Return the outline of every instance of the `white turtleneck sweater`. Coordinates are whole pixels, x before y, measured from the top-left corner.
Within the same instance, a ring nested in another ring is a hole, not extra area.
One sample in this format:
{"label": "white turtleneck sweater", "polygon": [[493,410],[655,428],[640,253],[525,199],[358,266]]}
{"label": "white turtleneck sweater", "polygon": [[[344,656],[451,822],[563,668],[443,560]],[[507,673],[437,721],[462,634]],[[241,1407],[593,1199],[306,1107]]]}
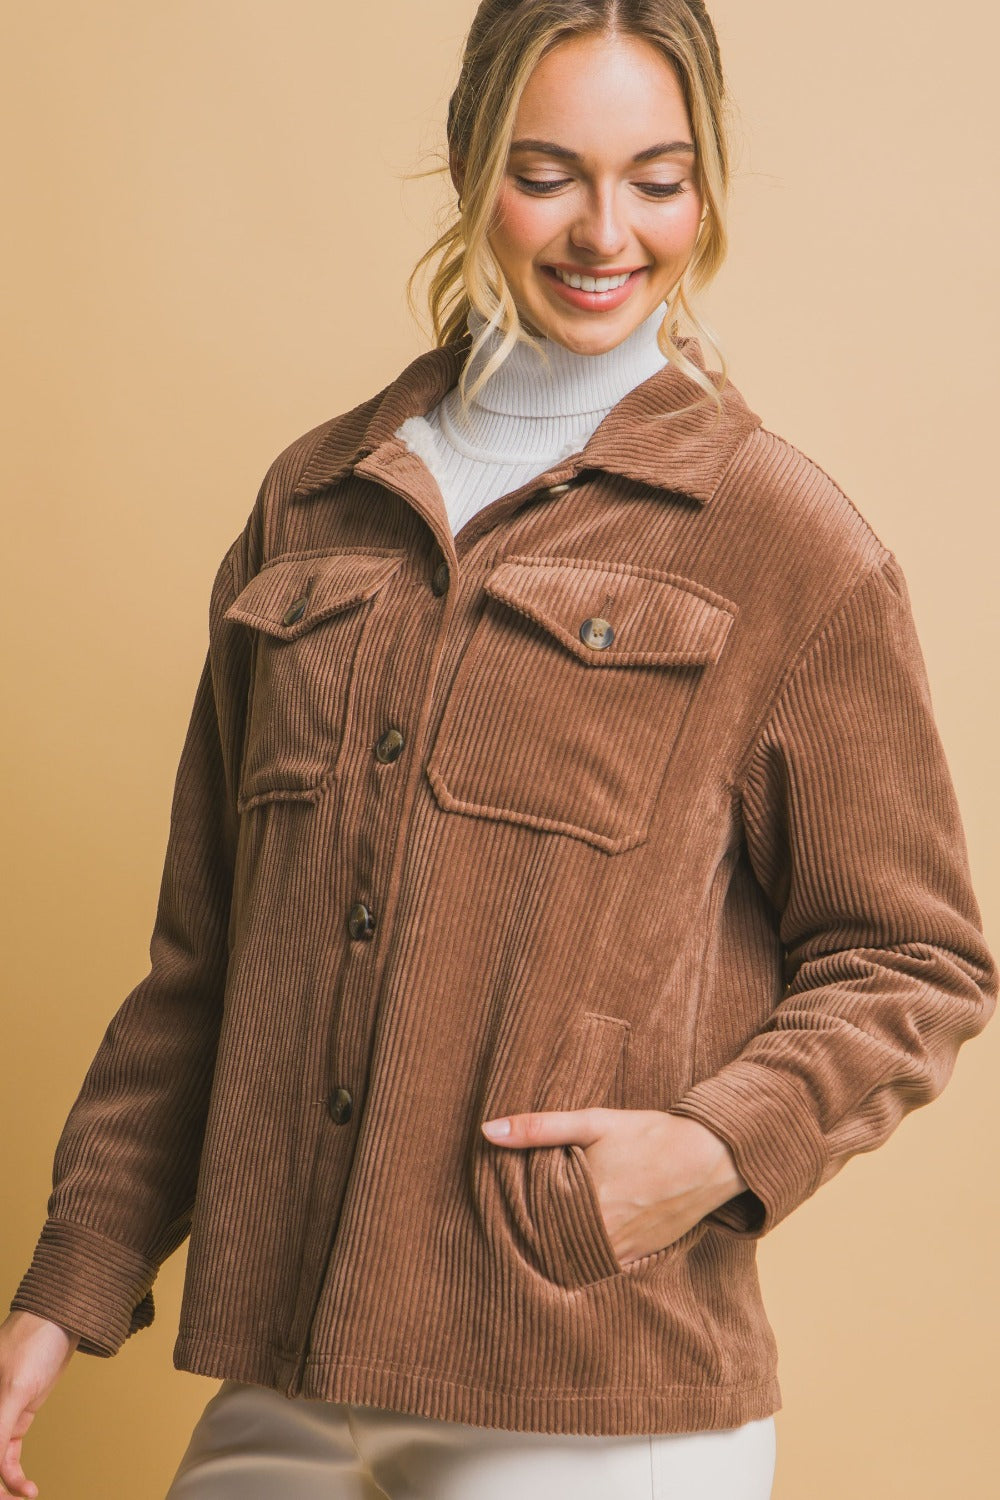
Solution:
{"label": "white turtleneck sweater", "polygon": [[[667,364],[655,338],[665,310],[662,303],[622,342],[607,352],[594,355],[574,353],[550,338],[545,341],[551,363],[547,367],[536,351],[521,341],[475,396],[467,413],[463,413],[456,384],[428,414],[405,419],[396,433],[419,455],[438,482],[454,534],[487,503],[523,485],[559,460],[580,450],[603,419],[628,392]],[[502,342],[496,329],[490,335],[484,354],[470,371],[470,382]],[[485,325],[485,319],[471,308],[467,326],[475,338]]]}

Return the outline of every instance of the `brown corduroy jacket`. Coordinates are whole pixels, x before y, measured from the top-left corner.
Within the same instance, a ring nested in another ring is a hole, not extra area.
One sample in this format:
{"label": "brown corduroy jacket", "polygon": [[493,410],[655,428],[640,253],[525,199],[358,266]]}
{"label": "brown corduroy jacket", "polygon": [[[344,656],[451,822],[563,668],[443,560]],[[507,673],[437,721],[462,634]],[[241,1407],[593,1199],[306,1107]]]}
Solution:
{"label": "brown corduroy jacket", "polygon": [[[858,1153],[872,1150],[948,1083],[959,1047],[989,1021],[999,982],[970,882],[965,840],[900,565],[833,480],[752,412],[729,382],[719,425],[712,404],[663,420],[700,392],[673,364],[638,385],[605,418],[582,450],[479,511],[453,539],[436,481],[394,431],[406,416],[428,411],[458,378],[469,337],[421,355],[378,395],[296,440],[271,465],[246,525],[220,564],[211,597],[209,648],[178,770],[149,970],[112,1018],[58,1142],[47,1221],[13,1303],[81,1333],[80,1351],[109,1356],[153,1318],[156,1269],[190,1234],[175,1365],[308,1397],[381,1405],[452,1420],[524,1430],[621,1434],[734,1426],[780,1408],[776,1345],[760,1299],[755,1244]],[[502,1113],[590,1106],[671,1111],[701,1121],[729,1144],[748,1189],[663,1248],[625,1266],[616,1259],[583,1148],[491,1146],[479,1123]]]}

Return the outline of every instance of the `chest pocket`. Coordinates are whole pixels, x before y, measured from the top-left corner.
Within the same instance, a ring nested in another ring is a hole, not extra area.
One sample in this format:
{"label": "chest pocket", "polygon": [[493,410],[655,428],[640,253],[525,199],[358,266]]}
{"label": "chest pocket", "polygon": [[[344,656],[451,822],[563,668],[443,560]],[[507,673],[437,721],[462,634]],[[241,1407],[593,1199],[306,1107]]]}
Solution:
{"label": "chest pocket", "polygon": [[238,791],[239,810],[270,800],[316,800],[325,785],[336,776],[349,714],[355,663],[380,590],[402,565],[406,549],[373,549],[309,552],[272,559],[249,581],[224,614],[253,631],[253,659],[245,736]]}
{"label": "chest pocket", "polygon": [[455,675],[427,764],[427,775],[443,809],[520,823],[580,838],[610,853],[623,851],[644,841],[661,780],[704,675],[720,657],[738,606],[695,582],[637,565],[586,563],[535,557],[509,557],[486,576],[484,607]]}

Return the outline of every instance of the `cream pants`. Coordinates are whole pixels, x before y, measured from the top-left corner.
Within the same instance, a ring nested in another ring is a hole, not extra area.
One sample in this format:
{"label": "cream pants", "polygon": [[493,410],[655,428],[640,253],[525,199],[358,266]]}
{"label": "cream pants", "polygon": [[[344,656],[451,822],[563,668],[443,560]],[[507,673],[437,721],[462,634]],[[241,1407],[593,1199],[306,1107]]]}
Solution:
{"label": "cream pants", "polygon": [[226,1380],[206,1405],[164,1500],[761,1500],[771,1496],[776,1450],[774,1415],[730,1429],[693,1433],[634,1436],[545,1435],[466,1425],[385,1409],[285,1396],[268,1388]]}

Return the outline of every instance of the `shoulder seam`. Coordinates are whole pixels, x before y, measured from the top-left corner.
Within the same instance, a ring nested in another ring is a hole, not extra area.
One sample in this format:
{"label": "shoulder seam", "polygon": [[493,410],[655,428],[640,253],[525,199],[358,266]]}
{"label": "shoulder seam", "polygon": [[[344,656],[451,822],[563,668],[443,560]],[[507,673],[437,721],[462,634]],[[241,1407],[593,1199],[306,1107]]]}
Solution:
{"label": "shoulder seam", "polygon": [[[842,498],[865,528],[869,538],[877,543],[880,547],[885,548],[885,543],[875,530],[870,520],[861,510],[841,484],[819,463],[790,440],[762,423],[756,430],[775,440],[794,453],[803,461],[822,476]],[[876,566],[880,566],[884,559],[880,559]]]}

